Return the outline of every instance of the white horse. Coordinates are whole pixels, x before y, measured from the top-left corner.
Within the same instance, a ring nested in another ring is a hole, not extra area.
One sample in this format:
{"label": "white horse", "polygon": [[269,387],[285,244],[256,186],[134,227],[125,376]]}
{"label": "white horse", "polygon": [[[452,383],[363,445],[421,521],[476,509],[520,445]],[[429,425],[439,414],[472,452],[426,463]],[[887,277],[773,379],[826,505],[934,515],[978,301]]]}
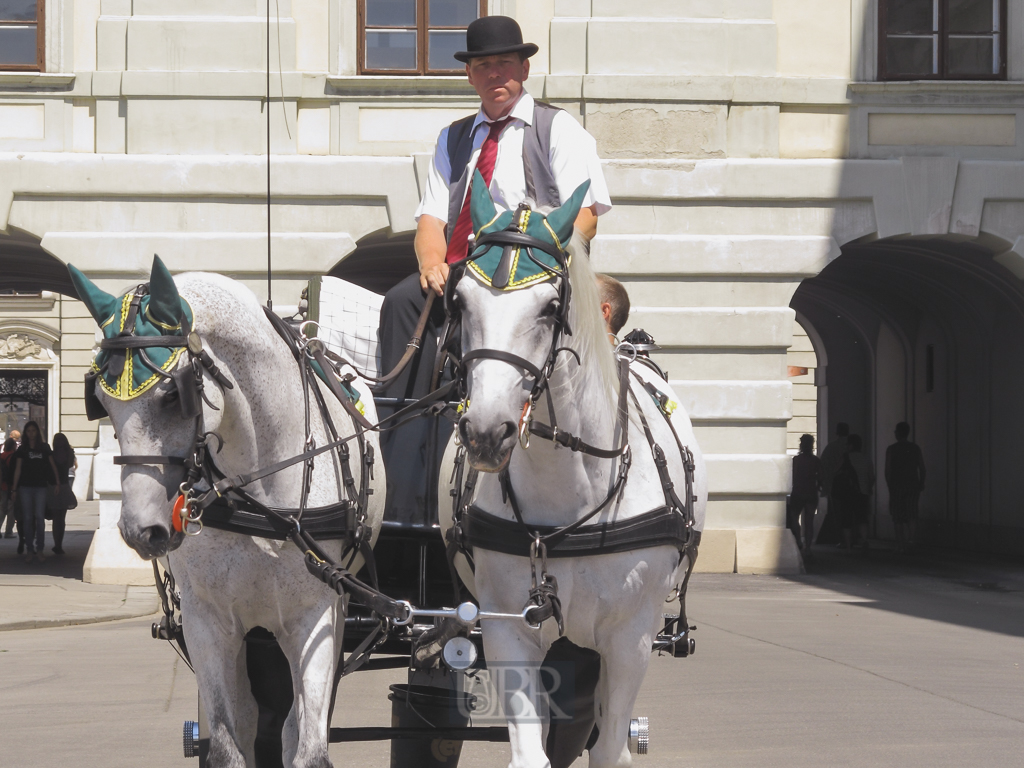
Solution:
{"label": "white horse", "polygon": [[[144,558],[166,557],[180,590],[184,632],[210,729],[209,765],[213,768],[253,766],[258,710],[247,679],[244,636],[257,625],[272,631],[291,667],[294,703],[282,731],[284,765],[299,768],[328,768],[329,713],[344,624],[343,606],[338,595],[310,575],[295,544],[204,527],[199,535],[186,537],[172,529],[172,507],[185,473],[180,466],[137,464],[122,468],[122,503],[119,527],[124,540]],[[204,430],[220,437],[206,439],[218,468],[227,476],[252,472],[306,451],[304,391],[298,365],[289,346],[275,330],[252,293],[238,283],[216,274],[182,274],[174,281],[158,259],[154,263],[145,318],[174,334],[179,304],[192,312],[192,326],[213,362],[231,386],[223,386],[205,369],[203,389],[211,404],[203,405]],[[121,400],[96,383],[95,394],[113,422],[122,455],[188,456],[195,436],[193,420],[182,417],[177,400],[185,395],[170,381],[159,376],[143,393]],[[304,468],[299,464],[254,481],[244,489],[262,503],[279,508],[299,507]],[[325,507],[345,498],[339,463],[329,451],[316,457],[306,507]],[[103,292],[72,267],[79,293],[101,326],[116,318],[124,300]],[[385,483],[384,467],[376,461],[366,520],[375,538],[382,518]],[[353,420],[321,382],[311,377],[322,389],[334,424],[342,435],[354,434]],[[310,429],[318,447],[332,440],[315,405],[311,404]],[[357,379],[354,383],[370,420],[375,419],[370,389]],[[342,541],[323,541],[323,550],[336,560],[341,555]],[[172,373],[188,364],[188,354],[166,363]],[[359,479],[359,452],[352,442],[354,472]],[[379,457],[375,434],[365,437]],[[359,557],[350,566],[355,573],[362,563]]]}
{"label": "white horse", "polygon": [[[590,751],[590,768],[624,767],[633,764],[627,741],[632,710],[645,673],[655,636],[662,627],[665,600],[689,565],[677,546],[667,545],[592,556],[548,558],[547,572],[556,577],[567,636],[574,644],[600,652],[602,663],[596,698],[598,739]],[[564,527],[600,505],[616,482],[620,461],[586,455],[535,437],[526,449],[516,450],[521,417],[535,379],[516,363],[487,356],[466,362],[468,379],[464,412],[458,429],[470,465],[478,471],[475,506],[507,521],[515,518],[496,474],[505,468],[526,524]],[[559,428],[595,446],[609,449],[622,444],[616,416],[619,387],[616,362],[600,312],[596,280],[580,242],[574,238],[568,276],[572,291],[567,317],[573,334],[559,341],[579,354],[580,366],[571,354],[561,352],[549,383]],[[478,277],[489,269],[469,270],[455,285],[449,301],[461,312],[463,356],[481,349],[507,351],[543,369],[560,311],[559,278],[539,280],[517,290],[499,290]],[[475,575],[461,556],[456,559],[459,572],[486,612],[521,613],[532,581],[529,559],[477,547],[472,550]],[[665,497],[652,452],[631,399],[627,434],[633,461],[621,496],[589,523],[628,520],[665,504]],[[538,665],[559,633],[554,620],[532,630],[524,621],[485,621],[483,638],[487,662]],[[539,693],[507,690],[504,703],[511,738],[512,768],[548,768],[544,747],[546,732]],[[656,440],[663,448],[679,495],[683,497],[684,466],[670,427],[651,396],[636,381],[632,385]],[[703,528],[707,495],[705,466],[688,417],[680,407],[671,418],[681,442],[691,450],[695,458],[694,505],[695,531]],[[487,233],[506,226],[509,213],[500,218],[488,196],[473,196],[474,230]],[[579,205],[579,195],[547,216],[547,231],[567,242]],[[441,488],[442,528],[451,527],[449,488]],[[453,440],[442,468],[442,478],[449,478],[456,447]],[[536,421],[548,420],[542,397],[532,415]],[[544,237],[533,213],[526,233]],[[666,382],[657,380],[658,390],[672,395]]]}

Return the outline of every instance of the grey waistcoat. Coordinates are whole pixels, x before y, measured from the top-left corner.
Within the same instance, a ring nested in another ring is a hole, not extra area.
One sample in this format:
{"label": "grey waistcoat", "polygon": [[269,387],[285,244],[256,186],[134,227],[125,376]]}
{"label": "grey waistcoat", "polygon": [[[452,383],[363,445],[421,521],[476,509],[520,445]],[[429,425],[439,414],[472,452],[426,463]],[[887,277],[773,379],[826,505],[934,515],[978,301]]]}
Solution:
{"label": "grey waistcoat", "polygon": [[[550,149],[551,127],[555,114],[561,109],[536,100],[533,122],[525,126],[523,149],[524,172],[528,197],[535,205],[556,208],[561,204],[558,188],[550,167]],[[447,142],[451,171],[449,182],[449,204],[447,236],[450,238],[461,210],[469,181],[468,164],[473,151],[472,129],[476,114],[454,122],[450,127]]]}

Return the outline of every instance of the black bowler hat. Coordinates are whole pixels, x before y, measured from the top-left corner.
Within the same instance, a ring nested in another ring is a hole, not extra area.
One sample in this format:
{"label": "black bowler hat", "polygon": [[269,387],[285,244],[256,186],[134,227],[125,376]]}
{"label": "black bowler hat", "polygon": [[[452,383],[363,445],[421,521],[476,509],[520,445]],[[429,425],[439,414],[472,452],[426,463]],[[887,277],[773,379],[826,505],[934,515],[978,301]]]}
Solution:
{"label": "black bowler hat", "polygon": [[454,59],[467,64],[471,59],[501,54],[523,52],[528,58],[538,52],[538,46],[532,43],[524,43],[520,26],[514,19],[506,16],[486,16],[473,21],[467,28],[467,51],[455,52]]}

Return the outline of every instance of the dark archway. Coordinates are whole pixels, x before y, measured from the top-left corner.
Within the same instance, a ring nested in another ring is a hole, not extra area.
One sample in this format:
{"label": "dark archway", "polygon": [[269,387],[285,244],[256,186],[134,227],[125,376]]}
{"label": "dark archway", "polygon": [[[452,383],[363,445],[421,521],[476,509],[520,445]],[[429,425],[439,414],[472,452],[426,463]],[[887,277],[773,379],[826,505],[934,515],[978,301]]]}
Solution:
{"label": "dark archway", "polygon": [[412,233],[389,237],[386,230],[363,238],[358,244],[356,249],[336,265],[328,274],[355,284],[379,294],[383,294],[407,276],[416,272],[418,267],[413,245],[414,236]]}
{"label": "dark archway", "polygon": [[41,248],[38,240],[24,233],[14,230],[8,235],[0,234],[0,293],[38,293],[45,290],[60,293],[73,298],[78,298],[65,264]]}
{"label": "dark archway", "polygon": [[923,449],[929,474],[921,501],[922,536],[934,542],[992,551],[1024,552],[1024,475],[1018,471],[1024,422],[1024,400],[1019,393],[1024,377],[1024,283],[994,259],[997,252],[978,240],[948,237],[904,237],[846,245],[841,256],[814,278],[802,282],[790,305],[813,325],[828,350],[828,366],[818,385],[827,386],[827,424],[845,421],[862,437],[879,475],[874,501],[874,533],[886,538],[891,532],[884,472],[885,447],[892,442],[895,422],[904,420],[912,424],[912,437]]}

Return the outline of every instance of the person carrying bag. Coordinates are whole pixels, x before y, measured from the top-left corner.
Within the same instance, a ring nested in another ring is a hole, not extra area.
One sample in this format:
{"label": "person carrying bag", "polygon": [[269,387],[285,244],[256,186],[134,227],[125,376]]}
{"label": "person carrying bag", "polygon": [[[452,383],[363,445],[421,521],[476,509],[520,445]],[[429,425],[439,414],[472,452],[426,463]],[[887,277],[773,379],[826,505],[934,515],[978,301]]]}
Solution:
{"label": "person carrying bag", "polygon": [[52,494],[48,496],[46,518],[52,520],[52,533],[54,541],[53,552],[58,555],[65,554],[62,546],[66,527],[66,517],[68,510],[76,508],[78,501],[73,491],[70,475],[71,471],[78,468],[75,453],[64,433],[58,433],[54,436],[53,447],[53,457],[57,473],[57,486]]}

